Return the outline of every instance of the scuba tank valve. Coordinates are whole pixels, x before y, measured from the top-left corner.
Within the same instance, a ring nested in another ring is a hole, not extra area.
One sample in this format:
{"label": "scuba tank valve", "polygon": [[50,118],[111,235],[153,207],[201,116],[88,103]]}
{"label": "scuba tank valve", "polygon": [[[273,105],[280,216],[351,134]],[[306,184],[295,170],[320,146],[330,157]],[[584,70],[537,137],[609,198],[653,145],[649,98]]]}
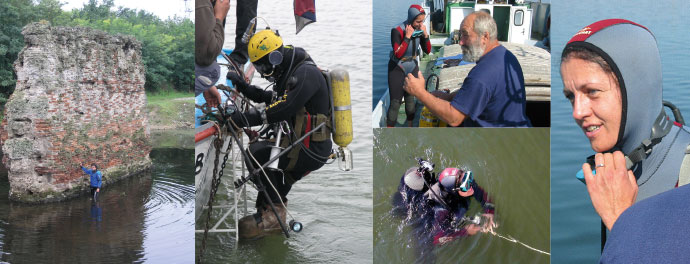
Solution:
{"label": "scuba tank valve", "polygon": [[241,38],[242,43],[247,44],[249,40],[253,35],[255,31],[255,28],[257,17],[254,17],[250,22],[243,35],[242,40]]}

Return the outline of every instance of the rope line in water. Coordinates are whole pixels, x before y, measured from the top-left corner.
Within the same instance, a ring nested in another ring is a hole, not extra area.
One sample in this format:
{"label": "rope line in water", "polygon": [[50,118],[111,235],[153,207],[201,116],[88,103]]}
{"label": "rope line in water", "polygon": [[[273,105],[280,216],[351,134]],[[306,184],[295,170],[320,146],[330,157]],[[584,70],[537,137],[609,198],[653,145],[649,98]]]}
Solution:
{"label": "rope line in water", "polygon": [[510,242],[514,243],[518,243],[528,248],[529,249],[539,253],[549,255],[550,257],[550,253],[537,249],[522,242],[510,236],[507,236],[507,237],[497,233],[495,231],[491,230],[489,233],[496,236],[504,239]]}

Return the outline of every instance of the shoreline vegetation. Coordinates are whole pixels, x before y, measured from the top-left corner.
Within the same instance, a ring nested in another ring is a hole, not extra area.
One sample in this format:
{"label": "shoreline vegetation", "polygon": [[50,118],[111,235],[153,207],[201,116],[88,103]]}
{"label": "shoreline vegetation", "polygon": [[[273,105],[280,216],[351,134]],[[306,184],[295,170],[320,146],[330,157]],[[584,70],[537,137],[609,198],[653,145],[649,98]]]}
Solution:
{"label": "shoreline vegetation", "polygon": [[88,27],[104,31],[110,34],[131,35],[142,43],[142,61],[146,70],[147,111],[149,115],[150,129],[167,129],[193,127],[191,116],[193,115],[193,90],[194,75],[193,68],[189,67],[194,62],[194,24],[190,19],[176,16],[171,18],[162,19],[146,11],[115,6],[114,0],[90,0],[81,7],[66,11],[61,9],[62,3],[58,0],[5,0],[0,2],[0,109],[4,110],[4,106],[15,87],[16,81],[13,65],[19,52],[25,45],[21,32],[24,26],[32,22],[46,21],[55,26]]}
{"label": "shoreline vegetation", "polygon": [[151,93],[147,93],[147,108],[146,106],[149,122],[149,128],[153,130],[191,129],[194,129],[194,123],[192,117],[194,114],[194,94],[191,92],[167,91],[161,91],[163,92]]}

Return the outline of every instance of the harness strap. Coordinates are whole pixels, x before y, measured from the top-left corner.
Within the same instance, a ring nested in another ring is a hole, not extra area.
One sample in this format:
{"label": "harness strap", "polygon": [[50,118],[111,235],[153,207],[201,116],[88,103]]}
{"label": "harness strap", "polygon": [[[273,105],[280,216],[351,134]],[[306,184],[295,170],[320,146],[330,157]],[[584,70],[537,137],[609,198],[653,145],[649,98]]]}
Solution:
{"label": "harness strap", "polygon": [[686,147],[685,153],[681,166],[679,174],[678,184],[676,185],[681,186],[685,185],[689,183],[690,183],[690,145]]}
{"label": "harness strap", "polygon": [[[306,122],[306,127],[304,131],[304,135],[305,134],[311,131],[312,127],[312,122]],[[311,137],[312,136],[307,136],[303,141],[303,145],[304,143],[305,147],[309,148],[309,144]],[[306,114],[306,119],[310,121],[312,116],[307,112],[305,110]]]}

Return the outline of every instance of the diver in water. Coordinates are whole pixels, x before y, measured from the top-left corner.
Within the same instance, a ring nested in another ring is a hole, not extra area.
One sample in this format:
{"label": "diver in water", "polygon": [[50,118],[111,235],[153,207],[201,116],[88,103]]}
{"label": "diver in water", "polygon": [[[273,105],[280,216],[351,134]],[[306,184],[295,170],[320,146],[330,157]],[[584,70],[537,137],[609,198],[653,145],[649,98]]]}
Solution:
{"label": "diver in water", "polygon": [[[472,172],[454,168],[446,168],[437,176],[432,172],[434,165],[427,161],[418,158],[419,166],[408,169],[401,179],[398,189],[393,198],[393,213],[397,215],[406,215],[409,220],[408,224],[412,226],[414,235],[418,242],[418,255],[425,263],[433,260],[433,245],[441,245],[458,238],[475,235],[480,232],[490,232],[497,226],[494,222],[494,206],[491,202],[487,192],[476,183]],[[466,216],[472,197],[482,204],[483,210],[481,218],[477,217],[471,218]]]}
{"label": "diver in water", "polygon": [[[332,145],[330,127],[331,108],[329,92],[325,77],[304,49],[291,46],[284,46],[281,38],[277,32],[267,29],[257,33],[249,39],[248,48],[249,58],[263,78],[274,83],[273,90],[265,90],[249,84],[236,72],[229,71],[227,78],[232,80],[237,90],[254,102],[266,103],[267,109],[259,111],[255,108],[243,113],[236,111],[231,116],[234,123],[242,127],[250,127],[287,121],[291,132],[282,137],[282,146],[286,146],[322,123],[328,123],[315,132],[285,155],[280,157],[278,166],[279,170],[266,170],[268,179],[261,173],[261,181],[267,186],[266,191],[275,205],[281,220],[285,222],[286,210],[282,205],[287,203],[287,195],[293,184],[309,173],[322,167],[330,155]],[[269,233],[280,232],[280,225],[265,199],[263,193],[259,193],[256,202],[257,213],[243,218],[239,221],[239,234],[241,238],[257,238]],[[253,161],[254,168],[268,161],[273,143],[267,139],[250,143],[248,150],[258,163]],[[278,193],[273,190],[270,183],[274,185]]]}
{"label": "diver in water", "polygon": [[393,48],[391,52],[388,67],[388,82],[390,98],[391,99],[387,114],[387,127],[394,127],[397,122],[398,112],[404,96],[405,103],[405,110],[407,117],[406,121],[408,126],[412,126],[412,122],[415,114],[415,102],[414,97],[403,90],[403,85],[407,74],[411,73],[416,74],[419,70],[417,63],[418,49],[421,48],[423,52],[428,54],[431,50],[431,44],[429,38],[429,34],[424,23],[426,16],[424,9],[418,5],[411,5],[408,11],[407,19],[391,30],[391,44]]}

